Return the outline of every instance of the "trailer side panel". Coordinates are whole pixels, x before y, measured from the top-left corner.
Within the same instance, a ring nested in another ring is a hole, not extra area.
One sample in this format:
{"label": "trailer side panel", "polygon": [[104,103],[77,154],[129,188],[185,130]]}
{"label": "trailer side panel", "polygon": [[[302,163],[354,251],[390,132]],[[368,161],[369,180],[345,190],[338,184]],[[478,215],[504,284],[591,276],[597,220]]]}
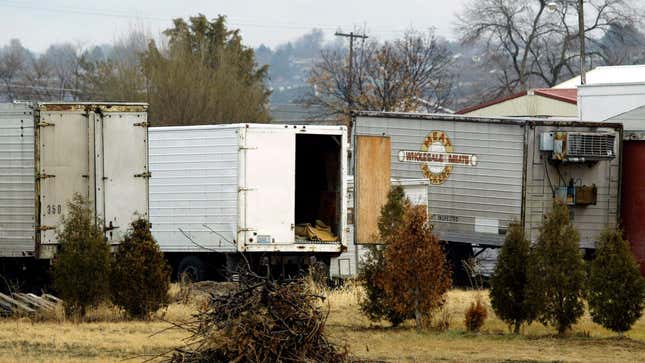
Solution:
{"label": "trailer side panel", "polygon": [[34,166],[34,118],[32,108],[24,104],[0,104],[0,257],[19,257],[33,255],[35,247],[35,189]]}
{"label": "trailer side panel", "polygon": [[152,177],[150,181],[150,216],[154,235],[163,252],[237,252],[236,244],[238,207],[238,158],[239,152],[238,127],[223,128],[189,127],[162,127],[149,129],[150,144],[149,149],[149,160]]}
{"label": "trailer side panel", "polygon": [[355,125],[357,135],[389,135],[392,140],[391,158],[392,162],[392,179],[415,179],[424,178],[429,180],[428,195],[429,209],[436,232],[445,241],[497,246],[502,244],[507,225],[512,221],[521,219],[524,140],[524,126],[517,123],[490,123],[453,120],[358,116]]}

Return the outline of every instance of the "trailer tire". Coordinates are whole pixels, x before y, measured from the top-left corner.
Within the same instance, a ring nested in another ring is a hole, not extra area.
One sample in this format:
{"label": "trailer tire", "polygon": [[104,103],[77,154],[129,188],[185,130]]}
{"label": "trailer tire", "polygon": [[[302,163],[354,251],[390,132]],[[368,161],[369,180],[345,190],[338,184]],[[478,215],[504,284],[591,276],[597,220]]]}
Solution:
{"label": "trailer tire", "polygon": [[179,279],[181,280],[183,276],[184,276],[194,282],[203,281],[206,276],[206,266],[203,260],[199,257],[190,255],[192,256],[185,256],[180,262],[178,266],[177,273]]}

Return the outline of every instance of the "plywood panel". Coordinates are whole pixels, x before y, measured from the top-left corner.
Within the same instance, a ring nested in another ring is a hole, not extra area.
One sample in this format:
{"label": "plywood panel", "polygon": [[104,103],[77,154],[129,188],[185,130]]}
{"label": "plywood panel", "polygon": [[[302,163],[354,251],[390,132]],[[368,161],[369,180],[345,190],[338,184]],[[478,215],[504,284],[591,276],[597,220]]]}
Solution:
{"label": "plywood panel", "polygon": [[378,219],[382,206],[386,203],[390,185],[391,163],[391,141],[389,137],[379,136],[356,136],[356,164],[355,171],[356,187],[356,229],[357,243],[379,243],[378,232]]}

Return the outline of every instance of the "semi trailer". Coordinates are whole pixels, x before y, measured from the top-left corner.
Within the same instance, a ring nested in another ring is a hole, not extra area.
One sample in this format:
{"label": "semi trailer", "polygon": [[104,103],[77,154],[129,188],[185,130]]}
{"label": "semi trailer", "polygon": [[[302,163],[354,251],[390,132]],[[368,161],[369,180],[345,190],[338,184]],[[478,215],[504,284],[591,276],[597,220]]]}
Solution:
{"label": "semi trailer", "polygon": [[546,119],[493,118],[450,115],[377,112],[359,112],[354,115],[353,145],[355,152],[354,160],[356,237],[356,244],[379,243],[371,237],[377,235],[376,213],[385,202],[391,179],[428,179],[427,197],[431,221],[439,238],[447,243],[448,253],[458,269],[460,261],[474,256],[473,248],[479,252],[502,246],[509,223],[521,223],[531,241],[537,241],[540,226],[554,199],[559,198],[568,205],[573,223],[580,233],[580,246],[589,256],[595,248],[595,241],[604,227],[617,225],[620,215],[623,131],[620,123],[588,122]]}
{"label": "semi trailer", "polygon": [[336,256],[348,247],[345,239],[346,219],[347,129],[341,126],[248,124],[230,124],[205,126],[150,127],[149,159],[152,176],[150,183],[150,219],[153,234],[177,275],[186,274],[197,280],[220,277],[239,263],[242,253],[254,264],[253,268],[272,267],[274,272],[292,274],[313,263],[329,266],[331,257]]}
{"label": "semi trailer", "polygon": [[147,161],[147,104],[139,103],[58,102],[52,103],[0,103],[0,267],[5,276],[18,271],[26,273],[47,265],[58,249],[57,233],[60,229],[61,217],[67,212],[67,203],[77,193],[87,198],[96,218],[103,228],[107,243],[118,244],[130,223],[138,215],[148,217],[148,181],[149,173]]}

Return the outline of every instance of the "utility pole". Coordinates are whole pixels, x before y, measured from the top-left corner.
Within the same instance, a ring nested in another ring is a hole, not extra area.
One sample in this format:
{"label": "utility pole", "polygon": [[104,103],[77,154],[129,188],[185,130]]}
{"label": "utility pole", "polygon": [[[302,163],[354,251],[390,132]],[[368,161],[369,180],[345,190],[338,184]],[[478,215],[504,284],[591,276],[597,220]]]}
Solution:
{"label": "utility pole", "polygon": [[368,38],[368,36],[361,34],[354,34],[354,32],[346,33],[336,32],[334,36],[348,37],[350,42],[349,45],[349,58],[348,81],[348,94],[347,99],[350,112],[353,107],[352,91],[353,83],[353,43],[355,38],[363,39],[363,40]]}
{"label": "utility pole", "polygon": [[580,77],[581,85],[586,85],[585,62],[585,34],[584,19],[583,4],[583,0],[578,0],[578,28],[579,32],[580,52]]}

